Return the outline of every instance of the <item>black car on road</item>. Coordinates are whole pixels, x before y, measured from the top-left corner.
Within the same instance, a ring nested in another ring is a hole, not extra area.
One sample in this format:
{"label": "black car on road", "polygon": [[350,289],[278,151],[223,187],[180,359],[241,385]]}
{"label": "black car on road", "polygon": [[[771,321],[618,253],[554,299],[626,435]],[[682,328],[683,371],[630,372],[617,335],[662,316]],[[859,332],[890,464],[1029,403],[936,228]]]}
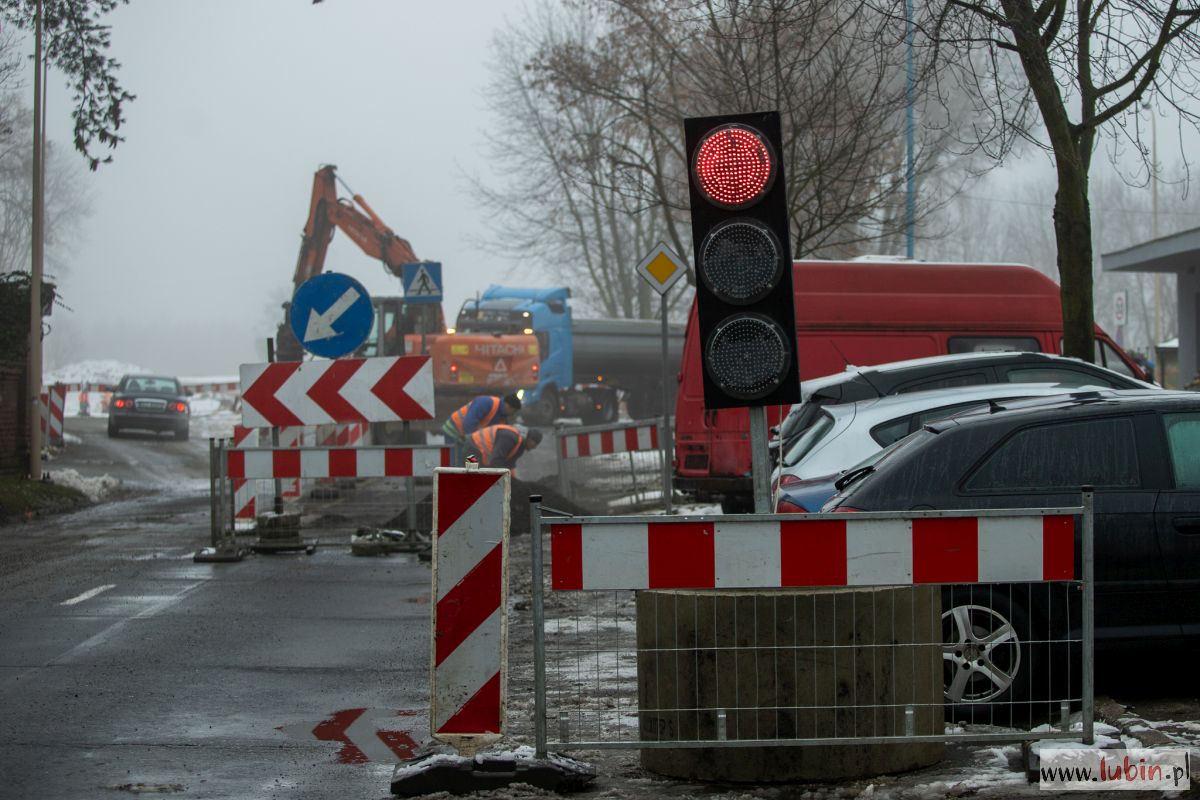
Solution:
{"label": "black car on road", "polygon": [[[1184,392],[1099,390],[1052,398],[996,402],[990,408],[931,423],[902,441],[872,465],[845,475],[823,511],[926,510],[1077,507],[1083,486],[1094,486],[1095,645],[1098,651],[1195,642],[1200,634],[1200,394]],[[1037,694],[1029,676],[1050,650],[1035,645],[1074,637],[1078,632],[1077,592],[1056,606],[1047,599],[1045,585],[956,587],[956,596],[943,591],[944,670],[947,701],[953,704],[1019,702]]]}
{"label": "black car on road", "polygon": [[190,409],[187,397],[177,379],[173,377],[146,375],[126,375],[119,382],[110,401],[107,428],[108,437],[117,437],[124,430],[142,430],[156,433],[170,431],[177,440],[187,440],[189,436]]}

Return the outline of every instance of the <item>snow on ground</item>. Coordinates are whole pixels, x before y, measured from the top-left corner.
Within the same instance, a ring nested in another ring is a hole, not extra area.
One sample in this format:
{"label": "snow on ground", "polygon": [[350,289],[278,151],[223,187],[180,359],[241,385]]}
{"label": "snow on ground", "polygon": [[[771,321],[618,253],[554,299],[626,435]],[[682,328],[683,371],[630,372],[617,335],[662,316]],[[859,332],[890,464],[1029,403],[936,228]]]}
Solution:
{"label": "snow on ground", "polygon": [[186,386],[207,385],[217,385],[238,384],[240,379],[238,375],[217,375],[215,376],[178,376],[178,380]]}
{"label": "snow on ground", "polygon": [[108,359],[78,361],[45,373],[43,380],[46,385],[57,383],[116,383],[123,375],[131,373],[150,373],[148,369],[131,363]]}
{"label": "snow on ground", "polygon": [[[236,391],[200,392],[189,398],[192,435],[197,438],[227,438],[232,436],[233,428],[240,420],[240,414],[232,410],[237,395]],[[136,364],[108,359],[97,359],[73,363],[46,373],[45,384],[66,383],[116,384],[124,374],[148,373],[153,372]],[[80,392],[68,391],[65,399],[64,414],[69,417],[82,416],[106,417],[107,412],[108,393],[96,391],[89,392],[86,409],[80,406]],[[180,381],[186,386],[237,384],[238,379],[227,375],[215,376],[181,377]],[[73,442],[69,437],[68,443],[78,443],[77,437]]]}
{"label": "snow on ground", "polygon": [[196,398],[192,398],[192,405],[193,412],[190,425],[191,434],[193,438],[205,439],[210,438],[232,438],[234,426],[241,423],[241,414],[230,409],[227,404],[214,406],[206,404],[202,406],[203,411],[197,412]]}
{"label": "snow on ground", "polygon": [[76,469],[51,470],[50,478],[53,483],[78,489],[94,502],[104,499],[117,490],[121,485],[121,481],[107,474],[97,477],[84,477]]}

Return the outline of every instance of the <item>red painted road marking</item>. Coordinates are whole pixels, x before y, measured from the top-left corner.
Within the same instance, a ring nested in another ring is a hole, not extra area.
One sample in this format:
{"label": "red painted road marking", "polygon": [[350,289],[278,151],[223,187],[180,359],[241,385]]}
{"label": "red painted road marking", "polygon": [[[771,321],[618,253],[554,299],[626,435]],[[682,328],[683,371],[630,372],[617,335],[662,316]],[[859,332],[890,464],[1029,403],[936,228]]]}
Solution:
{"label": "red painted road marking", "polygon": [[426,711],[353,708],[335,712],[319,722],[301,722],[277,727],[292,739],[337,742],[343,744],[334,757],[342,764],[399,763],[414,756],[419,746],[417,731],[426,727]]}

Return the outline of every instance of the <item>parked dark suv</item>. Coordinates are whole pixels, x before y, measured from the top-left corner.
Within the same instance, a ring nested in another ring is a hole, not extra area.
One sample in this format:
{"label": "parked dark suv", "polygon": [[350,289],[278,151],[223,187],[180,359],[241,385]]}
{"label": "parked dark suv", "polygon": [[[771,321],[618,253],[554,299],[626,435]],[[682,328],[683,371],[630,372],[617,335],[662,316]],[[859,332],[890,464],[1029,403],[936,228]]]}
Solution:
{"label": "parked dark suv", "polygon": [[[909,436],[872,465],[839,480],[840,492],[824,506],[824,511],[1023,508],[1078,506],[1081,485],[1095,486],[1095,629],[1097,650],[1180,642],[1200,636],[1200,393],[1100,390],[1056,398],[998,402],[985,410],[938,421]],[[1079,628],[1076,597],[1051,609],[1044,593],[1045,585],[977,587],[969,596],[943,594],[943,610],[947,700],[952,703],[1021,701],[1036,691],[1027,677],[1044,653],[1026,643],[1060,639]],[[966,649],[979,656],[977,664],[961,657]]]}
{"label": "parked dark suv", "polygon": [[136,429],[154,432],[171,431],[177,440],[188,440],[190,411],[187,398],[178,380],[173,377],[142,375],[126,375],[121,379],[110,401],[107,431],[110,437],[118,437],[121,431]]}

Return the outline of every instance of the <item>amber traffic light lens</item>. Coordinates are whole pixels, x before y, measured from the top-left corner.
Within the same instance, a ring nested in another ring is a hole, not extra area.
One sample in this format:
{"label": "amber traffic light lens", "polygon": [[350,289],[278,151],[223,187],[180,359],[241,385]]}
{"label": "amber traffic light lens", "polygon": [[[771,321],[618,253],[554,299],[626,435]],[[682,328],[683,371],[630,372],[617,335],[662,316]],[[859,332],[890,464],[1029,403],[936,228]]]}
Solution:
{"label": "amber traffic light lens", "polygon": [[700,277],[711,291],[725,302],[738,305],[750,304],[765,298],[778,283],[783,272],[784,262],[780,244],[767,226],[756,220],[747,218],[730,220],[715,227],[704,240],[698,261]]}

